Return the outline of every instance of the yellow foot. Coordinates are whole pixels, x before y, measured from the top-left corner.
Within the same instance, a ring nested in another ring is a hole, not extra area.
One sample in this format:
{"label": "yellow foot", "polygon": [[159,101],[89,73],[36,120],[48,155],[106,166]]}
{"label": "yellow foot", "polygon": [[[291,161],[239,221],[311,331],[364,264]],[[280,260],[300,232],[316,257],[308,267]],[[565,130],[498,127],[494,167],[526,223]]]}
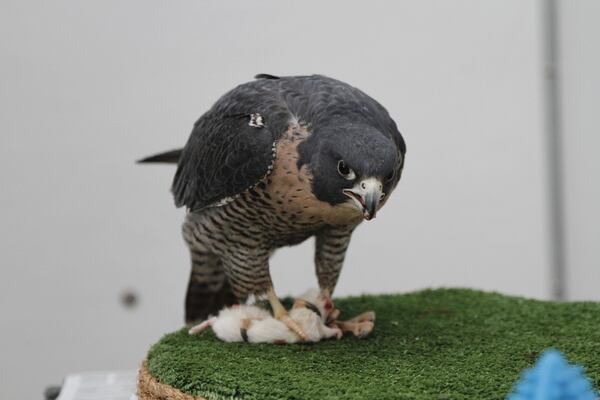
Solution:
{"label": "yellow foot", "polygon": [[302,341],[307,341],[308,337],[301,327],[299,326],[297,322],[291,319],[288,314],[286,309],[283,306],[276,295],[272,286],[267,292],[267,297],[272,308],[273,312],[275,318],[283,322],[287,327],[298,335]]}
{"label": "yellow foot", "polygon": [[291,318],[286,314],[277,319],[282,321],[287,327],[298,335],[302,341],[308,341],[308,337],[306,334],[296,321],[295,321]]}

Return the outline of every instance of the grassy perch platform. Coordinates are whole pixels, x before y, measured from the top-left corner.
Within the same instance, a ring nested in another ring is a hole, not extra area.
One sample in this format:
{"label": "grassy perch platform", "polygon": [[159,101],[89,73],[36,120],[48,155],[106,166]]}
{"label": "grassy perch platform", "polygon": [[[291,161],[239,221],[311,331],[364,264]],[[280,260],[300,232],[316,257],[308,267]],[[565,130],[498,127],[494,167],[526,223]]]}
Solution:
{"label": "grassy perch platform", "polygon": [[543,302],[463,289],[438,289],[400,295],[364,296],[336,300],[336,306],[344,311],[342,316],[352,316],[367,310],[376,310],[377,318],[374,332],[366,339],[361,340],[348,336],[339,341],[326,341],[311,345],[256,345],[219,342],[210,331],[200,336],[188,336],[185,329],[165,336],[151,348],[141,375],[139,390],[141,399],[165,399],[164,390],[174,399],[350,399],[504,399],[524,368],[531,366],[540,352],[549,347],[559,348],[571,362],[582,364],[596,388],[600,383],[600,304],[587,302],[571,303]]}

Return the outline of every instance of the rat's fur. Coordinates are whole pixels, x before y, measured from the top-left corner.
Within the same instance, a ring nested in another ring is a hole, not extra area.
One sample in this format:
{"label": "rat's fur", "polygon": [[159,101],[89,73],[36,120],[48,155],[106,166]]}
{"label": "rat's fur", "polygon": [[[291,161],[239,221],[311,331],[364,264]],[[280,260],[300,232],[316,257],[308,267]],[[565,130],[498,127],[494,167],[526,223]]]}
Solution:
{"label": "rat's fur", "polygon": [[[254,305],[238,305],[221,310],[218,315],[207,320],[189,329],[189,334],[197,334],[211,327],[217,337],[225,342],[239,342],[244,341],[241,332],[242,327],[246,329],[247,341],[251,343],[295,343],[301,341],[300,337],[295,333],[283,322],[274,318],[269,312]],[[319,310],[321,317],[316,313],[308,308],[302,306],[302,301],[297,301],[294,306],[289,312],[288,316],[299,325],[306,335],[309,342],[317,342],[322,339],[334,337],[341,338],[343,332],[337,327],[328,327],[325,322],[332,308],[331,301],[317,290],[311,290],[299,298],[315,305]]]}

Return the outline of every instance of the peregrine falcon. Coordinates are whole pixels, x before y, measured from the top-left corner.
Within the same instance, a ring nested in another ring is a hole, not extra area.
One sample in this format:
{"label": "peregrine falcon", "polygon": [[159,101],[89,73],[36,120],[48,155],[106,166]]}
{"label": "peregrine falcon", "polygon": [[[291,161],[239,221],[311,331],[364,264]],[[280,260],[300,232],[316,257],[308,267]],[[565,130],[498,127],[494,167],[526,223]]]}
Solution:
{"label": "peregrine falcon", "polygon": [[283,318],[287,315],[274,290],[269,271],[269,257],[280,247],[298,244],[311,237],[316,237],[315,266],[320,289],[329,297],[334,292],[353,230],[364,220],[370,221],[386,202],[399,181],[404,165],[406,146],[397,126],[383,106],[358,89],[338,80],[319,75],[281,77],[259,74],[255,80],[238,86],[221,97],[195,124],[184,148],[145,158],[140,162],[169,162],[178,164],[172,187],[176,205],[188,209],[183,227],[183,237],[190,251],[192,268],[187,291],[185,313],[187,323],[200,320],[228,305],[240,302],[252,295],[267,297],[276,317]]}

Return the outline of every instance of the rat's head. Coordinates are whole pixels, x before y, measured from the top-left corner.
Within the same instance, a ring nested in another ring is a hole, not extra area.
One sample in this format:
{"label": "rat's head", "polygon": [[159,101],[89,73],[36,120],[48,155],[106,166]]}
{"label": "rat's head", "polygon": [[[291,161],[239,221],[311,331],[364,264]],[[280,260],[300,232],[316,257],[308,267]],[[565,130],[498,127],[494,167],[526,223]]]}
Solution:
{"label": "rat's head", "polygon": [[311,159],[308,166],[313,177],[312,188],[316,198],[335,206],[344,204],[353,207],[367,220],[375,218],[376,214],[398,182],[400,175],[403,155],[398,152],[397,148],[392,140],[371,126],[347,123],[338,125],[333,128],[317,142],[308,139],[305,146],[300,145],[301,160]]}
{"label": "rat's head", "polygon": [[310,305],[314,305],[319,311],[321,315],[321,319],[325,322],[327,318],[331,312],[334,308],[333,303],[330,297],[318,289],[311,289],[296,299],[296,305],[300,307],[306,307],[310,309]]}

